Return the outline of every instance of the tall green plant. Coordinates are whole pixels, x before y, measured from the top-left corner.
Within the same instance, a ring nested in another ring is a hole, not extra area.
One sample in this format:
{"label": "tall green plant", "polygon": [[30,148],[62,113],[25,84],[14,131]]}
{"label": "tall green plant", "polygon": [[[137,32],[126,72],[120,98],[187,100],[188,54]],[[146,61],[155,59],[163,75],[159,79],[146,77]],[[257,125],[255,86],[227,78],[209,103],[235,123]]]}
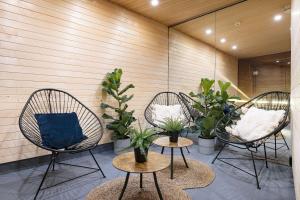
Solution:
{"label": "tall green plant", "polygon": [[231,85],[231,83],[229,82],[218,81],[219,89],[218,91],[215,91],[214,88],[215,81],[206,78],[201,80],[200,87],[200,92],[196,94],[191,91],[190,96],[195,98],[196,102],[194,108],[198,110],[202,115],[197,118],[195,122],[196,129],[200,134],[201,137],[208,139],[214,138],[214,129],[218,121],[222,118],[229,112],[235,108],[229,101],[235,99],[240,99],[236,96],[230,96],[228,92],[227,92]]}
{"label": "tall green plant", "polygon": [[134,110],[130,111],[127,111],[128,106],[127,102],[133,98],[133,94],[129,96],[125,94],[129,89],[134,88],[134,84],[130,84],[121,89],[122,69],[114,69],[114,71],[106,75],[105,79],[102,83],[103,90],[115,100],[117,104],[117,106],[110,105],[106,103],[101,103],[101,109],[109,109],[113,110],[116,114],[116,116],[108,115],[110,114],[105,113],[101,116],[106,119],[111,121],[106,125],[106,128],[113,131],[113,139],[124,139],[129,137],[130,127],[132,123],[137,119],[133,116]]}

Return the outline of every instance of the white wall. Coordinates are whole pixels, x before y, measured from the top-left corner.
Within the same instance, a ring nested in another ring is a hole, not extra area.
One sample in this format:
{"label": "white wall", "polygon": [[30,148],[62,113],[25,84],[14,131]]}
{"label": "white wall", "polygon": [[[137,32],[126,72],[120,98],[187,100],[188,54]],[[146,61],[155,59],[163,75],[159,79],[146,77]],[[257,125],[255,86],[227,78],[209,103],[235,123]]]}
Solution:
{"label": "white wall", "polygon": [[291,52],[292,56],[291,77],[291,98],[292,122],[293,144],[293,170],[295,189],[296,195],[296,199],[300,200],[300,0],[292,0],[292,25],[291,29],[292,39],[292,48]]}

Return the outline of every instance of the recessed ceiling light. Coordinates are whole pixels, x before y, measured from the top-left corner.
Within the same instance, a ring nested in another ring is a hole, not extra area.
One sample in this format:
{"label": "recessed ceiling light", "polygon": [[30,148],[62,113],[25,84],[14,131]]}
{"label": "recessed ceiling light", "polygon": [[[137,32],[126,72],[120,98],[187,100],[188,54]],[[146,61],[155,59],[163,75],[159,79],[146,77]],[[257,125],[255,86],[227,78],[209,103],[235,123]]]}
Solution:
{"label": "recessed ceiling light", "polygon": [[206,28],[205,33],[208,35],[212,34],[212,29],[207,29]]}
{"label": "recessed ceiling light", "polygon": [[282,20],[282,15],[280,14],[276,14],[278,15],[275,15],[273,19],[275,20],[273,21],[278,21]]}
{"label": "recessed ceiling light", "polygon": [[221,38],[220,41],[221,43],[225,43],[226,42],[226,38]]}
{"label": "recessed ceiling light", "polygon": [[234,50],[238,49],[237,48],[237,45],[233,45],[232,48]]}
{"label": "recessed ceiling light", "polygon": [[151,5],[154,6],[154,7],[159,5],[159,0],[151,0]]}
{"label": "recessed ceiling light", "polygon": [[277,60],[276,59],[276,63],[279,63],[281,61]]}

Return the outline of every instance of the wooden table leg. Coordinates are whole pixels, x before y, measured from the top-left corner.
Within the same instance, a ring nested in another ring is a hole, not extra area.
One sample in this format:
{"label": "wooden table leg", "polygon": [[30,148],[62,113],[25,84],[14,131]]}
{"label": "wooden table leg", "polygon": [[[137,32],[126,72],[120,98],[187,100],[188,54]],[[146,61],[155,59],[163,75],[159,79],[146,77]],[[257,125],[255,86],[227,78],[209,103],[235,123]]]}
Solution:
{"label": "wooden table leg", "polygon": [[173,153],[174,149],[175,148],[171,148],[171,179],[173,179],[173,169],[174,171],[173,166],[173,160],[174,154],[173,156],[174,152]]}
{"label": "wooden table leg", "polygon": [[163,199],[159,186],[157,181],[157,177],[155,172],[153,172],[153,175],[156,188],[159,196],[160,200],[164,200]]}
{"label": "wooden table leg", "polygon": [[186,160],[184,155],[183,150],[184,149],[180,148],[181,153],[184,161],[187,168],[189,168],[189,167]]}
{"label": "wooden table leg", "polygon": [[122,198],[128,183],[129,178],[130,174],[128,171],[125,179],[125,182],[120,195],[119,198],[119,200],[123,199]]}

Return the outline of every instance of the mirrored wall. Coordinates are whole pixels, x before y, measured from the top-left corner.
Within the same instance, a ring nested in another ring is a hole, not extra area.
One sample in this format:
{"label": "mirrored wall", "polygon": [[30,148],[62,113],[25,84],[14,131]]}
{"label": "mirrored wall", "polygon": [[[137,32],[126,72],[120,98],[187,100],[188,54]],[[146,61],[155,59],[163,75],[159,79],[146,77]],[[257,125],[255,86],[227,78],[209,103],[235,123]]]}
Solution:
{"label": "mirrored wall", "polygon": [[169,52],[170,90],[175,89],[187,92],[197,89],[200,79],[205,77],[219,80],[230,81],[233,86],[232,92],[240,95],[242,99],[248,99],[264,92],[277,90],[282,91],[290,91],[290,52],[291,48],[290,39],[290,14],[291,0],[247,0],[198,17],[177,25],[170,29]]}

